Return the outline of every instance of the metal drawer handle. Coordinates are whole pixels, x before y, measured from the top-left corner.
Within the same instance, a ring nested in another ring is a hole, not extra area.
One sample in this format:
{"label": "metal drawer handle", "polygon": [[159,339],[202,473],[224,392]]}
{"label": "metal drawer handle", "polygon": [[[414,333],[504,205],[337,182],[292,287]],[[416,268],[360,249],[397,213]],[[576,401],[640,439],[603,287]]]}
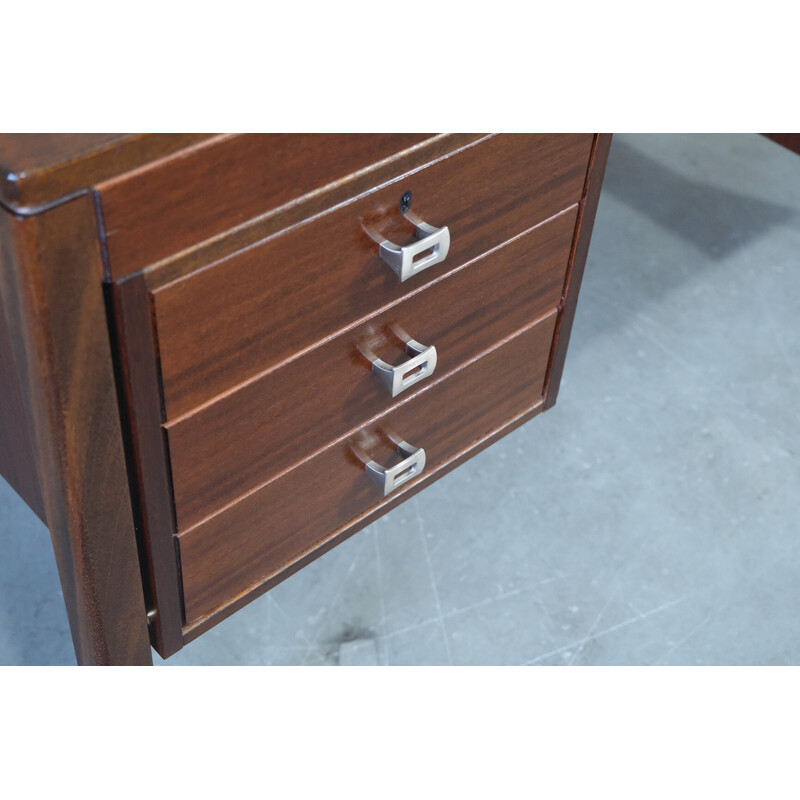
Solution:
{"label": "metal drawer handle", "polygon": [[422,472],[425,466],[426,458],[424,449],[416,448],[404,441],[396,443],[397,452],[407,457],[394,467],[388,469],[383,467],[373,460],[366,463],[365,470],[368,476],[382,489],[384,497]]}
{"label": "metal drawer handle", "polygon": [[[380,256],[392,269],[398,276],[402,282],[433,265],[443,261],[448,254],[450,243],[450,235],[448,227],[436,228],[424,222],[409,212],[405,215],[414,223],[418,242],[402,247],[384,239],[380,244]],[[431,250],[430,255],[418,257],[427,250]]]}
{"label": "metal drawer handle", "polygon": [[372,373],[380,380],[392,397],[395,397],[405,390],[432,374],[437,364],[437,352],[435,346],[428,347],[412,339],[405,339],[406,352],[413,357],[398,366],[392,366],[376,356],[370,351],[365,349],[366,356],[372,363]]}

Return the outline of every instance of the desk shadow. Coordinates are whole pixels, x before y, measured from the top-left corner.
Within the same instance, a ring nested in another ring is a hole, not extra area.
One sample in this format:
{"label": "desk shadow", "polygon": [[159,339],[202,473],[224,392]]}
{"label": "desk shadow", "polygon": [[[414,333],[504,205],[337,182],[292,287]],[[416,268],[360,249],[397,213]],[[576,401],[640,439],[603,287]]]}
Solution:
{"label": "desk shadow", "polygon": [[800,215],[800,209],[783,206],[691,179],[673,171],[621,140],[613,139],[608,171],[602,189],[626,205],[643,214],[659,226],[690,242],[711,259],[722,259],[775,226],[779,226]]}

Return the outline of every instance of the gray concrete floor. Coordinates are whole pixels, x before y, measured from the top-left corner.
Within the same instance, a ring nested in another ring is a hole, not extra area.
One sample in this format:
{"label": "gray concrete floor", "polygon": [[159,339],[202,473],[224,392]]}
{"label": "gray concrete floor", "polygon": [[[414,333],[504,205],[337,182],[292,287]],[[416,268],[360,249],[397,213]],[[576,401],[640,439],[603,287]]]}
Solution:
{"label": "gray concrete floor", "polygon": [[[472,664],[591,665],[800,664],[800,418],[800,158],[757,135],[617,135],[613,144],[559,401],[554,409],[518,430],[224,622],[165,663],[172,664]],[[48,533],[5,483],[0,483],[0,664],[71,664],[74,658]]]}

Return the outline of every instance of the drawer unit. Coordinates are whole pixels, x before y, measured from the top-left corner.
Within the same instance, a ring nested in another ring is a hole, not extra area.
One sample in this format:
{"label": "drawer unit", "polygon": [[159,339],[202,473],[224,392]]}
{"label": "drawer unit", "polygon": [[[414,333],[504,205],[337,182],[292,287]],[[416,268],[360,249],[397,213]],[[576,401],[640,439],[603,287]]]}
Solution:
{"label": "drawer unit", "polygon": [[[433,477],[444,465],[519,416],[540,407],[555,322],[555,312],[451,374],[429,385],[417,394],[376,419],[355,434],[337,442],[179,537],[187,624],[191,624],[271,577],[331,537],[343,538],[350,522],[362,521],[368,512],[377,512],[386,501],[383,488],[368,474],[364,464],[391,465],[401,459],[389,442],[406,442],[424,452],[424,465],[387,496],[394,500]],[[399,463],[410,462],[409,472],[418,453],[412,453]]]}
{"label": "drawer unit", "polygon": [[[405,297],[401,302],[200,408],[166,425],[178,530],[186,528],[388,408],[394,402],[422,389],[426,381],[446,374],[531,321],[556,308],[561,299],[577,215],[577,205],[561,215]],[[386,377],[391,365],[418,364],[413,382],[395,396],[369,360],[379,358],[385,365],[382,374]],[[423,344],[418,356],[411,359],[401,345],[404,337]]]}
{"label": "drawer unit", "polygon": [[15,213],[0,209],[0,440],[12,443],[15,453],[0,456],[0,471],[9,476],[50,528],[80,663],[147,663],[150,643],[164,657],[482,449],[555,403],[611,137],[591,134],[195,134],[42,137],[25,149],[24,138],[0,136],[0,201]]}
{"label": "drawer unit", "polygon": [[[487,135],[453,147],[353,199],[298,221],[217,259],[198,253],[187,266],[157,265],[118,282],[115,297],[129,406],[134,459],[138,466],[142,526],[155,595],[172,599],[157,606],[160,625],[171,617],[182,638],[196,634],[396,502],[396,496],[376,497],[363,467],[353,462],[354,443],[394,428],[412,443],[415,436],[427,439],[425,469],[402,489],[401,496],[413,491],[506,425],[544,408],[549,365],[558,361],[556,339],[575,250],[594,136],[582,135]],[[404,281],[380,244],[388,242],[398,250],[409,246],[433,262]],[[416,372],[407,386],[393,385],[392,367],[410,360]],[[439,258],[426,241],[446,227],[449,240]],[[521,351],[527,341],[531,359],[528,372]]]}
{"label": "drawer unit", "polygon": [[[503,135],[487,138],[399,178],[359,199],[270,237],[264,241],[153,290],[152,301],[157,330],[162,386],[167,419],[173,419],[350,325],[580,201],[593,137],[586,135]],[[437,229],[448,227],[451,242],[446,258],[403,283],[380,256],[379,238],[404,246],[417,242],[414,226],[399,208],[404,193],[411,192],[410,212]]]}

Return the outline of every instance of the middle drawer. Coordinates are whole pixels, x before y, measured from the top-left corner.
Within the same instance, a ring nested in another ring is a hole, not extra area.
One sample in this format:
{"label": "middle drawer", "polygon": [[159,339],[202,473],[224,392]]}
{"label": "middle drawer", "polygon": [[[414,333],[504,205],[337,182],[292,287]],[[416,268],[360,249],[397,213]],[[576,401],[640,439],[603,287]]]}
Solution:
{"label": "middle drawer", "polygon": [[550,220],[456,270],[429,283],[373,317],[187,415],[165,424],[169,447],[178,531],[182,531],[377,415],[423,386],[427,376],[394,398],[372,369],[370,358],[380,358],[387,364],[400,364],[407,358],[401,341],[404,336],[436,350],[435,376],[445,375],[505,337],[555,308],[561,299],[577,215],[576,205]]}

